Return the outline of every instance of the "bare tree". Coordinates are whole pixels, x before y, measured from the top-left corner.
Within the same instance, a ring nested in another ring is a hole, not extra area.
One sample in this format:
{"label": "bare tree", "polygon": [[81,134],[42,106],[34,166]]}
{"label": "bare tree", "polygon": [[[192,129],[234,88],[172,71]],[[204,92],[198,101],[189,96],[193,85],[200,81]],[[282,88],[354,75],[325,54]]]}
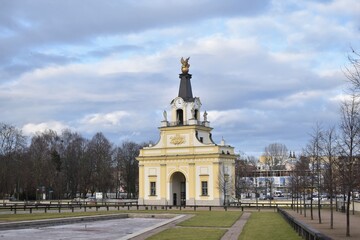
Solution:
{"label": "bare tree", "polygon": [[98,191],[106,194],[113,186],[114,181],[113,180],[113,165],[112,158],[113,150],[112,145],[105,136],[101,133],[96,133],[90,141],[88,145],[88,151],[89,155],[87,156],[90,161],[94,164],[94,171],[92,177],[92,193]]}
{"label": "bare tree", "polygon": [[[42,196],[46,193],[46,189],[55,189],[59,186],[54,187],[59,181],[55,173],[61,166],[61,159],[57,157],[58,153],[56,151],[59,138],[56,132],[51,130],[48,130],[42,133],[38,133],[32,138],[30,147],[29,148],[29,156],[32,163],[32,176],[35,182],[35,189],[31,190],[36,193],[36,199],[40,200]],[[63,197],[61,196],[62,190],[58,189],[55,193],[59,198]]]}
{"label": "bare tree", "polygon": [[313,209],[312,204],[313,200],[312,198],[315,188],[318,196],[317,200],[318,218],[320,224],[322,222],[321,213],[321,198],[320,198],[322,191],[322,173],[323,151],[323,133],[320,124],[316,124],[315,128],[313,129],[313,133],[311,134],[311,138],[306,148],[306,153],[310,160],[311,172],[311,197],[310,202],[311,219],[313,219]]}
{"label": "bare tree", "polygon": [[302,214],[302,209],[304,209],[304,215],[306,218],[306,204],[305,202],[310,183],[309,176],[310,171],[309,167],[310,163],[309,157],[303,155],[299,157],[299,161],[296,162],[295,167],[292,178],[293,178],[292,183],[294,185],[293,190],[294,188],[293,197],[295,194],[296,198],[297,212],[299,212],[299,205],[301,205],[301,201],[299,204],[299,199],[303,201],[303,205],[300,209],[300,213]]}
{"label": "bare tree", "polygon": [[327,161],[325,161],[325,171],[324,178],[325,188],[330,196],[330,228],[333,229],[333,196],[335,195],[336,185],[336,173],[337,169],[336,166],[336,162],[339,150],[338,145],[338,137],[334,127],[330,127],[327,131],[324,132],[323,145],[324,154],[326,157]]}
{"label": "bare tree", "polygon": [[0,123],[0,192],[4,200],[5,195],[12,195],[15,187],[17,194],[19,190],[19,171],[16,171],[19,165],[19,158],[24,154],[26,146],[26,139],[23,135],[21,131],[15,127],[4,123]]}
{"label": "bare tree", "polygon": [[288,151],[287,147],[283,144],[277,143],[273,143],[265,147],[264,155],[266,159],[266,163],[270,166],[270,170],[275,170],[280,169],[284,161],[288,155]]}
{"label": "bare tree", "polygon": [[355,173],[355,169],[357,164],[359,160],[357,156],[359,154],[359,150],[360,124],[360,119],[359,115],[360,111],[360,103],[358,97],[353,93],[350,100],[344,101],[341,106],[341,117],[340,132],[341,130],[340,138],[341,156],[339,160],[339,168],[341,175],[341,179],[343,183],[344,189],[347,196],[346,209],[346,217],[347,221],[346,236],[350,236],[350,205],[351,193],[358,184],[359,179],[356,178]]}
{"label": "bare tree", "polygon": [[345,69],[344,73],[347,78],[352,85],[353,87],[352,89],[358,92],[360,89],[360,54],[353,49],[351,49],[352,51],[352,53],[348,55],[348,60],[350,64],[350,66],[346,66]]}
{"label": "bare tree", "polygon": [[235,180],[232,175],[233,174],[228,171],[230,171],[226,163],[221,163],[220,165],[218,178],[217,185],[218,189],[219,189],[223,196],[223,204],[224,206],[228,204],[230,200],[230,195],[231,197],[233,190],[234,192],[234,180]]}
{"label": "bare tree", "polygon": [[[137,196],[138,190],[138,162],[136,158],[139,154],[139,150],[141,147],[141,145],[128,141],[124,141],[121,146],[115,149],[115,160],[117,172],[117,184],[118,188],[121,187],[127,192],[127,198],[129,198]],[[143,146],[148,145],[147,143]]]}
{"label": "bare tree", "polygon": [[255,178],[255,181],[257,176],[255,175],[256,171],[256,161],[254,157],[250,156],[245,157],[241,156],[235,162],[235,191],[236,197],[241,199],[241,194],[255,189],[256,194],[257,192],[257,186],[256,182],[255,184],[249,179]]}
{"label": "bare tree", "polygon": [[[70,130],[64,130],[61,136],[62,156],[60,156],[63,160],[63,164],[62,169],[64,173],[64,184],[66,188],[67,197],[71,198],[76,197],[77,193],[81,193],[82,185],[81,183],[89,177],[86,172],[88,165],[84,160],[86,159],[86,140],[78,133],[71,132]],[[84,192],[86,193],[88,189],[85,188]]]}
{"label": "bare tree", "polygon": [[90,155],[90,153],[88,149],[89,147],[89,143],[88,145],[89,140],[85,140],[85,141],[81,143],[80,147],[82,152],[80,159],[79,157],[80,164],[81,166],[79,174],[78,172],[79,184],[79,191],[82,197],[86,197],[87,193],[91,192],[94,176],[93,178],[94,171],[95,173],[94,163],[89,155]]}

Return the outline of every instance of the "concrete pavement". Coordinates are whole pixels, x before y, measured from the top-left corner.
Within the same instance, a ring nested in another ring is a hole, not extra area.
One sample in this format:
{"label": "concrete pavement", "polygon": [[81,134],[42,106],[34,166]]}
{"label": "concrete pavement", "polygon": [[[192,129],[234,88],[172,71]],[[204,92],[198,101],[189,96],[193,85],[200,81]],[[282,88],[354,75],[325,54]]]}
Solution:
{"label": "concrete pavement", "polygon": [[242,215],[224,235],[221,239],[222,240],[237,240],[242,231],[243,228],[251,214],[251,212],[244,212]]}
{"label": "concrete pavement", "polygon": [[360,213],[355,211],[355,215],[350,214],[350,237],[346,237],[346,214],[341,212],[334,211],[334,227],[332,230],[330,227],[330,210],[326,209],[322,209],[321,214],[322,222],[320,225],[318,219],[318,214],[317,209],[314,209],[313,214],[314,220],[311,220],[310,214],[310,210],[308,208],[306,213],[307,217],[304,217],[304,212],[302,215],[288,208],[287,212],[298,220],[321,232],[322,233],[335,240],[354,239],[360,239]]}
{"label": "concrete pavement", "polygon": [[[164,225],[170,224],[171,222],[176,221],[185,216],[183,215],[164,214],[163,216],[153,214],[145,216],[147,214],[125,214],[128,215],[133,215],[128,218],[115,219],[109,220],[102,220],[101,216],[81,217],[84,221],[75,220],[71,218],[65,218],[59,221],[59,219],[31,221],[33,224],[29,227],[29,221],[22,222],[27,228],[17,229],[20,222],[14,223],[13,222],[15,229],[10,230],[0,230],[0,240],[31,239],[43,240],[52,239],[58,240],[73,239],[102,240],[125,239],[130,239],[145,233],[160,228]],[[6,225],[12,225],[10,223]]]}

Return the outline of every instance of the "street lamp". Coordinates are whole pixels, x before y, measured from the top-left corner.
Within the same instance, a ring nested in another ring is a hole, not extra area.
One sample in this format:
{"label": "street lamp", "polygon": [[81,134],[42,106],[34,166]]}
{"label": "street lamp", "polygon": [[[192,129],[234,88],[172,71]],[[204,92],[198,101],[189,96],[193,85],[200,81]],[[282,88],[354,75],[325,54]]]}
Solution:
{"label": "street lamp", "polygon": [[267,195],[267,187],[268,187],[267,185],[269,184],[269,199],[270,205],[271,207],[272,193],[272,181],[269,179],[267,177],[265,181],[266,185],[266,197]]}
{"label": "street lamp", "polygon": [[257,181],[257,177],[255,177],[255,192],[256,206],[258,209],[258,186],[256,185],[258,185]]}
{"label": "street lamp", "polygon": [[268,181],[269,180],[265,179],[265,198],[267,198],[267,191],[268,185],[267,187],[268,183]]}
{"label": "street lamp", "polygon": [[39,190],[40,190],[38,186],[36,189],[35,197],[35,201],[38,202],[38,198]]}
{"label": "street lamp", "polygon": [[224,195],[224,205],[226,205],[228,200],[227,197],[228,192],[227,191],[227,183],[229,180],[229,175],[227,174],[225,174],[224,179],[224,192],[225,190]]}

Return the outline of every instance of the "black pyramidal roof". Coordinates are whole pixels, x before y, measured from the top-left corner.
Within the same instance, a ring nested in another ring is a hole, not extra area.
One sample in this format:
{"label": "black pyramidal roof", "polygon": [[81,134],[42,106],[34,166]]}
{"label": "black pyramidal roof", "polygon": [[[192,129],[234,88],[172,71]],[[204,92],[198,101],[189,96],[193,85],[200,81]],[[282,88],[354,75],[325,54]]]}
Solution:
{"label": "black pyramidal roof", "polygon": [[192,76],[191,74],[185,73],[181,73],[183,74],[179,74],[180,82],[179,92],[178,97],[184,98],[183,99],[184,101],[189,102],[193,102],[194,100],[192,92],[191,82],[190,80]]}

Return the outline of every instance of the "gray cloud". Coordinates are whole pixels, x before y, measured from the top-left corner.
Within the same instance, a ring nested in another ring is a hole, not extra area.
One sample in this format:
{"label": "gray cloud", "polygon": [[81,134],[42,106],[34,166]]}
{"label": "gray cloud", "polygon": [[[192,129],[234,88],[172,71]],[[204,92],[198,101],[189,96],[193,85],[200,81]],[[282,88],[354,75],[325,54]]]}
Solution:
{"label": "gray cloud", "polygon": [[[102,2],[91,0],[86,2],[80,1],[41,1],[13,1],[3,4],[0,13],[0,30],[6,34],[0,37],[2,43],[0,47],[0,63],[19,65],[17,69],[21,70],[21,64],[16,63],[19,59],[18,54],[27,55],[33,53],[34,49],[61,45],[88,44],[94,38],[100,35],[106,36],[133,33],[150,29],[167,27],[177,24],[189,24],[210,18],[239,15],[247,15],[259,13],[268,5],[262,1],[253,1],[249,3],[229,0],[226,4],[212,1],[191,3],[186,1],[177,1],[170,4],[162,1],[110,1]],[[101,50],[96,50],[92,53],[101,54]]]}
{"label": "gray cloud", "polygon": [[[289,149],[300,151],[308,137],[307,133],[317,121],[329,125],[336,124],[338,116],[338,96],[342,92],[344,81],[340,68],[346,61],[346,56],[342,51],[347,43],[343,43],[341,37],[359,39],[358,35],[352,32],[355,22],[351,16],[342,23],[343,12],[329,18],[337,1],[313,4],[312,1],[294,4],[274,2],[269,4],[258,1],[230,1],[226,3],[210,1],[181,1],[169,3],[161,1],[85,1],[7,1],[0,10],[0,101],[2,121],[13,123],[29,131],[46,127],[70,127],[89,136],[101,130],[117,143],[128,138],[139,142],[158,139],[158,127],[162,118],[162,111],[168,108],[170,102],[178,93],[180,65],[179,60],[181,56],[191,56],[191,66],[193,93],[200,98],[214,128],[214,139],[219,142],[222,136],[239,150],[250,152],[261,152],[266,145],[273,142],[281,142],[288,145]],[[298,13],[304,13],[309,19],[297,19]],[[328,21],[335,24],[325,30],[324,26]]]}
{"label": "gray cloud", "polygon": [[112,54],[124,54],[126,53],[140,51],[144,49],[140,46],[134,45],[119,45],[117,46],[109,47],[95,50],[87,52],[85,57],[94,57],[96,58],[101,57],[105,57]]}

